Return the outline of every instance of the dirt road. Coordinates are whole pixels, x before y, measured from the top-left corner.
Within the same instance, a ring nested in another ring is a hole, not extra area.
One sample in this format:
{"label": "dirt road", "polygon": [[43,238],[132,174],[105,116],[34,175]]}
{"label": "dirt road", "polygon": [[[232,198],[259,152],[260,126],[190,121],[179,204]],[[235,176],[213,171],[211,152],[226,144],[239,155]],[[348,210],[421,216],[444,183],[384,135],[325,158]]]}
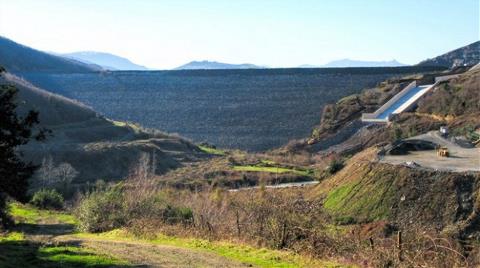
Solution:
{"label": "dirt road", "polygon": [[76,244],[86,248],[92,249],[98,252],[107,253],[114,257],[126,260],[131,263],[135,267],[214,267],[230,267],[234,268],[241,267],[253,267],[253,266],[234,261],[211,253],[171,246],[150,244],[149,243],[117,241],[83,238],[80,239],[72,235],[56,237],[54,241],[58,243]]}
{"label": "dirt road", "polygon": [[438,157],[435,150],[417,151],[412,151],[405,155],[387,155],[380,158],[380,162],[395,164],[403,164],[412,161],[418,164],[422,167],[438,170],[459,172],[472,171],[480,171],[480,148],[464,148],[440,136],[437,131],[432,131],[427,133],[410,138],[410,139],[423,140],[432,142],[448,148],[451,157]]}
{"label": "dirt road", "polygon": [[44,245],[72,246],[90,249],[101,254],[107,255],[116,259],[125,260],[132,264],[133,267],[219,267],[253,267],[252,265],[239,262],[212,253],[199,250],[178,247],[166,245],[159,245],[145,242],[108,240],[81,237],[74,235],[74,225],[59,222],[53,219],[42,220],[34,224],[18,224],[19,230],[23,232],[27,241]]}

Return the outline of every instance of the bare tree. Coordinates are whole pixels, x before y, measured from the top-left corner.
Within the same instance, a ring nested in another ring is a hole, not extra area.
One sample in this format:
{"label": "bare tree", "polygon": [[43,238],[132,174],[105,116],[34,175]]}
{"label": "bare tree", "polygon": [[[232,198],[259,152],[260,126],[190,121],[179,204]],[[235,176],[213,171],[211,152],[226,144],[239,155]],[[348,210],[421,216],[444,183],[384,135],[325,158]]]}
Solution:
{"label": "bare tree", "polygon": [[43,188],[47,187],[56,183],[56,175],[55,168],[52,157],[50,155],[48,156],[43,158],[41,166],[38,171],[40,182],[41,187]]}
{"label": "bare tree", "polygon": [[67,192],[69,186],[73,180],[78,174],[79,172],[73,168],[74,167],[70,164],[65,162],[60,164],[59,165],[59,166],[55,168],[55,172],[57,180],[57,182],[62,189],[64,194]]}

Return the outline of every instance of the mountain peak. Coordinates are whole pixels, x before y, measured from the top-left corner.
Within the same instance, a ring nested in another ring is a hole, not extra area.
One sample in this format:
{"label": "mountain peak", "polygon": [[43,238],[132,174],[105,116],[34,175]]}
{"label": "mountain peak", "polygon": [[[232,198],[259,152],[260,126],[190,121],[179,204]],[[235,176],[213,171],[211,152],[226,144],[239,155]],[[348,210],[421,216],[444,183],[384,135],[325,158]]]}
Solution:
{"label": "mountain peak", "polygon": [[76,52],[61,54],[61,56],[72,59],[89,64],[94,64],[99,65],[108,70],[148,70],[148,68],[134,63],[128,59],[120,56],[105,52],[91,51],[79,51]]}
{"label": "mountain peak", "polygon": [[205,69],[255,69],[264,68],[266,67],[259,66],[252,64],[247,63],[239,64],[232,64],[206,60],[203,60],[199,61],[192,61],[186,64],[180,66],[176,68],[173,69],[176,70],[184,70]]}
{"label": "mountain peak", "polygon": [[345,58],[346,59],[335,60],[328,63],[322,66],[323,67],[391,67],[406,66],[406,64],[401,63],[394,59],[387,61],[368,61],[356,60]]}

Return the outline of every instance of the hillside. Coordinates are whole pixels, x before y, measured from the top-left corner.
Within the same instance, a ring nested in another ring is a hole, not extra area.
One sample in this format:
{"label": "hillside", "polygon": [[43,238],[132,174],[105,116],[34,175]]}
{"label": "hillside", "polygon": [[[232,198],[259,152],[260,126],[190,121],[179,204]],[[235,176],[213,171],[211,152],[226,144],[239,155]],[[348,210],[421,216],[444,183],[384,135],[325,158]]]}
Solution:
{"label": "hillside", "polygon": [[194,161],[203,155],[195,145],[178,137],[173,137],[158,131],[147,131],[133,124],[111,121],[99,115],[89,107],[61,96],[40,89],[9,73],[2,73],[0,80],[0,85],[13,85],[19,89],[19,100],[21,104],[18,109],[20,113],[33,109],[40,112],[40,125],[52,130],[52,137],[48,138],[46,142],[32,142],[22,148],[26,159],[31,160],[38,165],[44,157],[51,156],[55,163],[66,162],[71,164],[80,173],[73,183],[81,184],[98,180],[117,180],[126,177],[130,169],[139,159],[142,153],[156,154],[156,172],[160,174],[170,169],[182,166],[186,162]]}
{"label": "hillside", "polygon": [[224,63],[213,61],[193,61],[175,68],[174,70],[185,70],[206,69],[253,69],[264,68],[266,67],[259,66],[252,64],[244,63],[246,64],[232,64]]}
{"label": "hillside", "polygon": [[472,66],[480,62],[480,41],[478,41],[468,45],[451,51],[431,59],[427,59],[417,64],[423,66],[441,66],[451,68],[453,67],[466,65],[467,66]]}
{"label": "hillside", "polygon": [[376,155],[377,149],[371,148],[350,158],[343,169],[333,176],[323,181],[311,191],[312,197],[323,199],[324,208],[339,221],[354,223],[364,223],[374,221],[388,221],[391,225],[407,229],[416,228],[426,228],[433,231],[442,231],[465,238],[473,234],[476,237],[480,237],[480,229],[477,223],[480,219],[479,197],[477,193],[480,189],[480,173],[467,173],[441,172],[430,170],[414,169],[407,167],[378,163]]}
{"label": "hillside", "polygon": [[86,64],[93,64],[101,66],[103,69],[110,70],[149,70],[145,67],[134,63],[129,60],[129,59],[108,53],[103,52],[87,51],[78,51],[80,52],[75,52],[63,54],[61,56],[72,59],[82,62]]}
{"label": "hillside", "polygon": [[[362,125],[358,119],[363,111],[371,111],[376,109],[406,84],[414,79],[418,81],[430,81],[433,74],[414,76],[386,81],[377,87],[343,99],[325,108],[321,123],[313,132],[313,137],[310,144],[292,148],[318,153],[322,157],[329,157],[333,154],[342,159],[348,159],[343,168],[332,176],[328,176],[310,192],[311,196],[322,201],[325,209],[339,223],[366,223],[383,221],[397,228],[408,230],[418,228],[451,235],[462,238],[480,237],[480,230],[478,226],[480,212],[479,207],[480,175],[477,164],[480,160],[479,149],[473,146],[478,140],[480,129],[480,68],[472,68],[457,77],[439,84],[419,102],[415,110],[401,114],[390,124],[378,124]],[[401,153],[391,153],[391,149],[403,143],[408,144],[409,137],[413,137],[410,144],[414,144],[421,139],[431,140],[449,148],[450,157],[444,158],[437,156],[433,149],[428,150],[413,146]],[[447,140],[428,131],[438,130],[440,126],[447,126],[451,135]]]}
{"label": "hillside", "polygon": [[[476,118],[480,101],[479,90],[480,70],[477,68],[461,74],[459,78],[439,84],[432,93],[419,102],[416,111],[402,114],[390,125],[371,125],[363,126],[359,120],[362,113],[374,111],[409,83],[414,80],[426,82],[431,82],[435,73],[420,75],[388,80],[382,83],[377,87],[365,90],[361,93],[343,98],[334,104],[327,105],[322,114],[321,123],[313,129],[310,142],[314,145],[303,147],[310,151],[324,150],[331,146],[330,151],[345,152],[352,150],[357,151],[382,142],[391,142],[399,138],[403,138],[437,129],[442,125],[447,125],[461,133],[463,128],[478,127],[479,122]],[[442,75],[464,71],[466,69],[458,69],[453,71],[441,73]]]}
{"label": "hillside", "polygon": [[86,64],[78,61],[52,55],[17,43],[4,37],[0,36],[0,65],[6,68],[10,72],[45,72],[68,73],[82,73],[96,71],[102,69],[98,66],[90,64]]}

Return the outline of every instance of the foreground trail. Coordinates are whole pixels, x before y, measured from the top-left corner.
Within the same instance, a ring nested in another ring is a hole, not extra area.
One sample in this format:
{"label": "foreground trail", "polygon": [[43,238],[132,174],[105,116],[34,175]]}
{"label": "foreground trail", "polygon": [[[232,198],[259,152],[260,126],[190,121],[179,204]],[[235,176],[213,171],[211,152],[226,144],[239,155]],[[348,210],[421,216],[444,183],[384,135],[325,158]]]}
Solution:
{"label": "foreground trail", "polygon": [[22,268],[87,267],[221,267],[354,267],[350,265],[341,265],[335,262],[310,259],[287,251],[253,247],[245,244],[228,241],[211,241],[198,238],[183,238],[158,234],[149,239],[144,239],[134,236],[125,229],[117,229],[107,232],[97,234],[76,232],[77,220],[70,214],[60,211],[40,210],[30,206],[15,203],[10,205],[10,213],[16,221],[16,227],[8,232],[0,234],[0,267]]}
{"label": "foreground trail", "polygon": [[79,233],[75,233],[76,219],[69,214],[52,211],[40,210],[31,207],[18,204],[12,204],[9,210],[15,219],[16,227],[12,232],[17,234],[14,240],[10,237],[0,236],[0,267],[17,267],[12,257],[23,261],[20,265],[25,268],[36,267],[150,267],[252,267],[252,265],[229,259],[211,252],[169,245],[155,244],[142,241],[126,241],[119,239],[105,239],[93,237],[86,237]]}
{"label": "foreground trail", "polygon": [[215,267],[230,267],[234,268],[241,267],[254,267],[249,264],[240,263],[212,253],[172,246],[166,245],[161,245],[139,242],[130,242],[111,240],[105,240],[90,238],[80,238],[73,235],[67,235],[63,236],[55,237],[54,242],[62,244],[77,244],[83,247],[97,251],[107,253],[113,256],[124,259],[130,263],[135,267]]}

